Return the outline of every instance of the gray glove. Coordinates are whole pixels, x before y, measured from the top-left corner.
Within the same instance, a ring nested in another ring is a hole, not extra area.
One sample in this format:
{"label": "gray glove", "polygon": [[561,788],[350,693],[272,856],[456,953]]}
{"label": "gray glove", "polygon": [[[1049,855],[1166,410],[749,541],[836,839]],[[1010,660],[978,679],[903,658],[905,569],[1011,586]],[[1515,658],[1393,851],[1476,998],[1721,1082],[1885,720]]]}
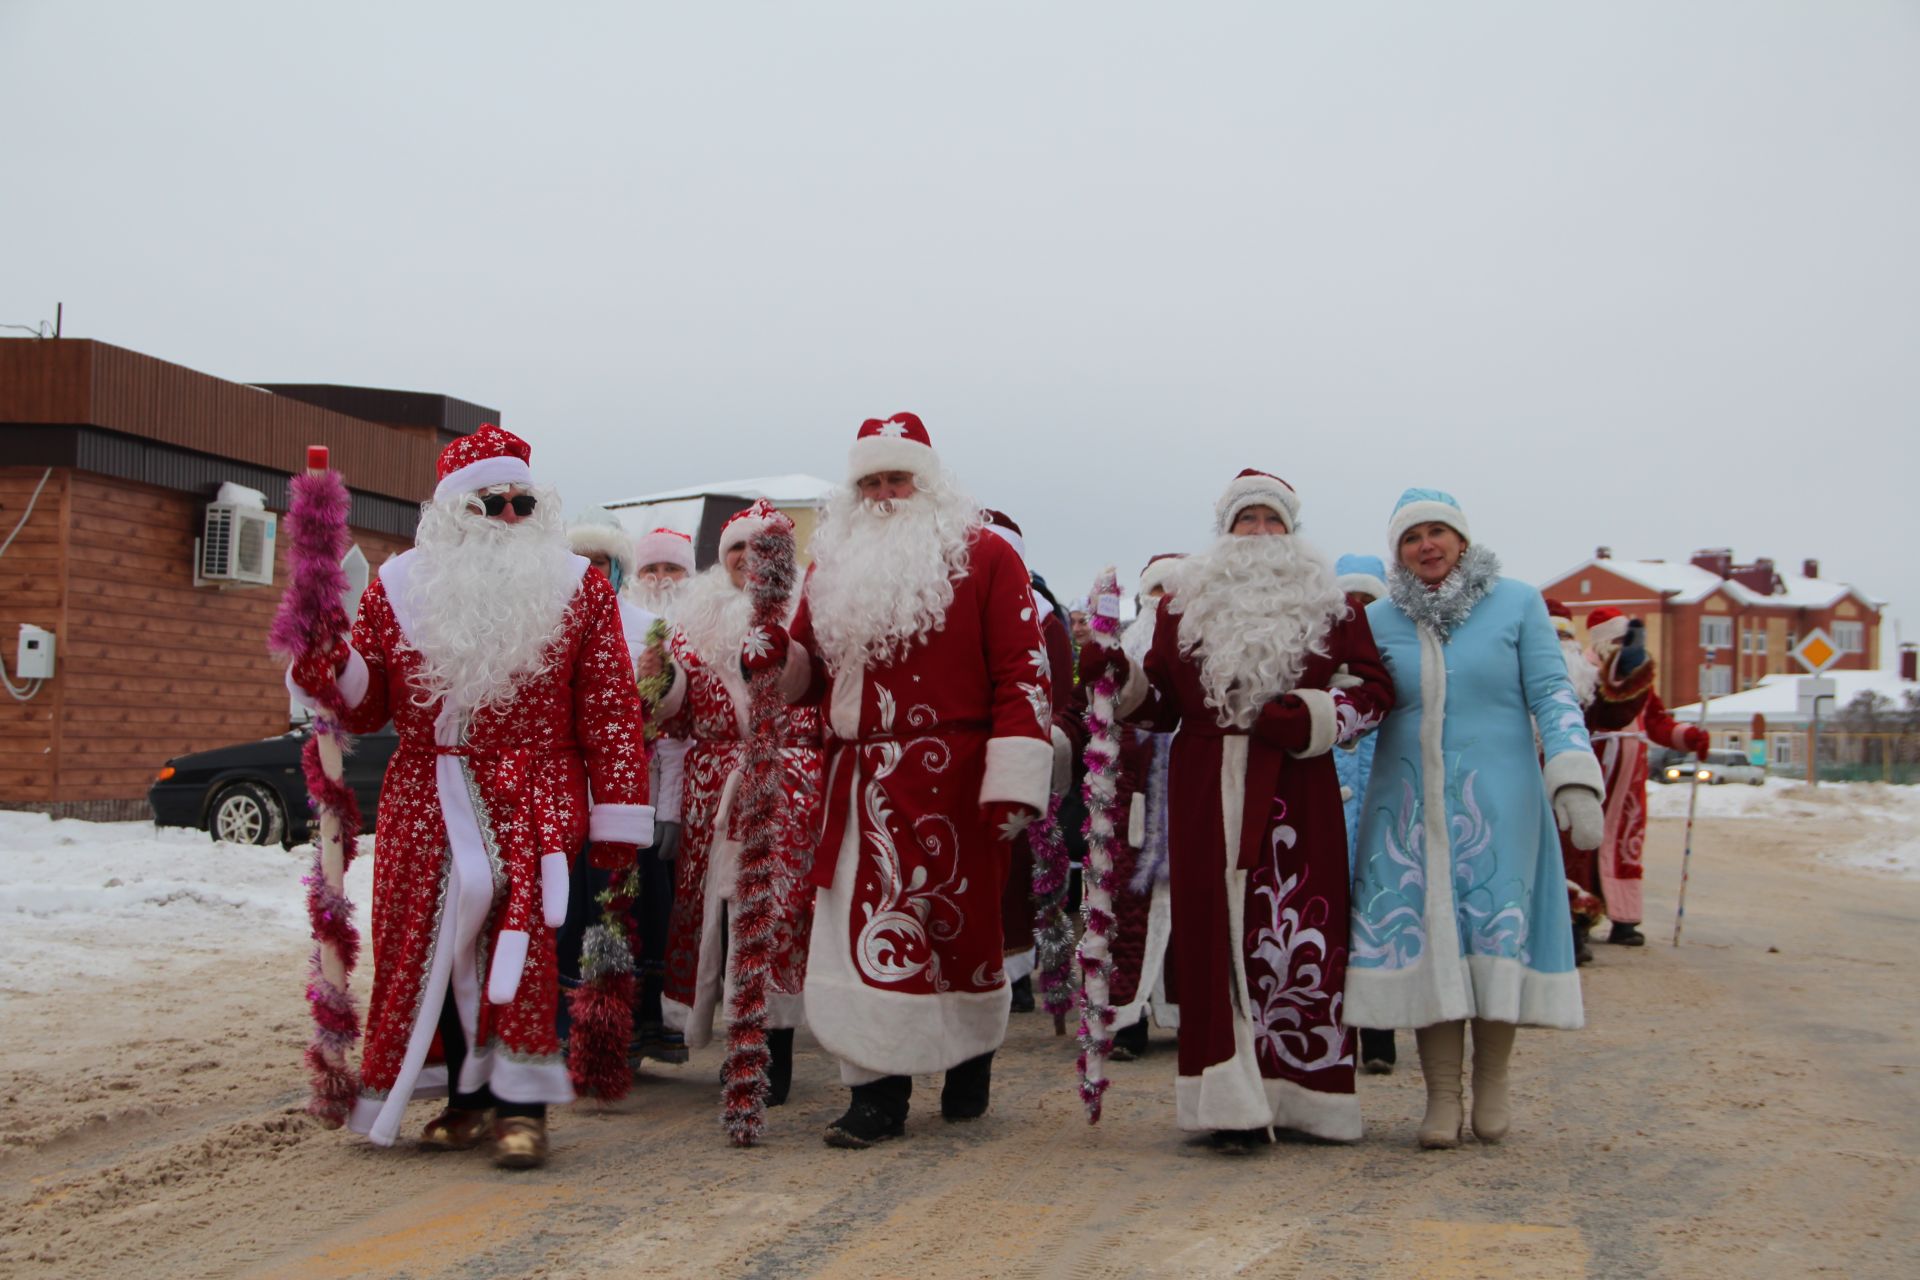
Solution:
{"label": "gray glove", "polygon": [[655,821],[655,840],[651,848],[652,855],[657,859],[664,862],[671,862],[676,858],[681,835],[681,823],[668,821]]}
{"label": "gray glove", "polygon": [[1561,786],[1553,798],[1553,808],[1560,830],[1569,832],[1571,842],[1577,850],[1591,851],[1600,847],[1604,829],[1604,814],[1598,797],[1588,786],[1573,784]]}

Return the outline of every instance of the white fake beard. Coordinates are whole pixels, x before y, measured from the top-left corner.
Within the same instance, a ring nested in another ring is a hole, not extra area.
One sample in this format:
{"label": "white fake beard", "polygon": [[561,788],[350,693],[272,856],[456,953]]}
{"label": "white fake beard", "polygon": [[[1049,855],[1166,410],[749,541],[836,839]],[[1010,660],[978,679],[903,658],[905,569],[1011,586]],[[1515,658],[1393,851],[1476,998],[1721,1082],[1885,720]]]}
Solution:
{"label": "white fake beard", "polygon": [[978,507],[938,479],[922,483],[912,497],[889,503],[866,503],[849,487],[834,492],[810,547],[815,565],[807,590],[815,637],[830,669],[839,674],[898,659],[921,637],[941,627],[954,596],[954,583],[968,572],[970,532],[982,524]]}
{"label": "white fake beard", "polygon": [[710,666],[725,668],[730,663],[737,666],[752,614],[752,598],[749,592],[733,585],[724,565],[716,565],[681,583],[675,601],[674,625],[682,632],[695,654]]}
{"label": "white fake beard", "polygon": [[623,594],[646,611],[658,617],[671,619],[681,596],[691,580],[687,578],[649,577],[637,575],[623,589]]}
{"label": "white fake beard", "polygon": [[1583,707],[1590,705],[1594,699],[1600,679],[1600,672],[1575,638],[1563,638],[1560,643],[1570,682],[1575,696]]}
{"label": "white fake beard", "polygon": [[1132,666],[1137,667],[1142,664],[1152,644],[1160,606],[1164,600],[1164,596],[1145,598],[1139,602],[1139,609],[1136,617],[1120,635],[1120,647]]}
{"label": "white fake beard", "polygon": [[540,502],[533,515],[511,526],[465,507],[465,496],[425,507],[416,535],[416,564],[407,584],[412,646],[421,654],[418,701],[423,707],[440,700],[463,720],[481,710],[511,702],[521,681],[542,671],[580,581],[561,521],[560,502],[550,490],[535,490]]}
{"label": "white fake beard", "polygon": [[1180,616],[1179,647],[1181,654],[1198,655],[1206,702],[1225,725],[1249,729],[1265,703],[1294,689],[1309,655],[1324,655],[1330,625],[1347,615],[1348,606],[1329,561],[1317,548],[1292,534],[1241,537],[1223,534],[1210,550],[1183,563],[1169,594],[1174,612]]}

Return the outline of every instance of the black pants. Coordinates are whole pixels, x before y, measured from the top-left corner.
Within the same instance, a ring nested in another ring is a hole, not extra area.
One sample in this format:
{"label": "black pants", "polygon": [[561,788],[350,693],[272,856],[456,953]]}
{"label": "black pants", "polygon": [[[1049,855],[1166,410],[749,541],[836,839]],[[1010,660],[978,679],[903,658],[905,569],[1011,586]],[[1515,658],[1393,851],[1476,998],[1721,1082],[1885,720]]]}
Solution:
{"label": "black pants", "polygon": [[[638,997],[635,1019],[636,1029],[661,1024],[666,955],[674,897],[676,863],[656,858],[649,848],[639,851],[640,895],[631,912],[639,937],[638,953],[635,957]],[[557,1012],[557,1031],[563,1043],[570,1035],[570,1009],[567,994],[581,984],[582,950],[586,931],[602,918],[597,898],[610,885],[613,873],[594,868],[583,851],[572,872],[566,921],[556,936],[557,964],[561,991]]]}
{"label": "black pants", "polygon": [[[960,1109],[974,1115],[984,1108],[990,1088],[991,1070],[994,1052],[990,1051],[949,1068],[945,1074],[942,1098],[943,1110]],[[886,1076],[866,1084],[852,1087],[855,1100],[871,1102],[897,1120],[904,1121],[908,1114],[913,1087],[912,1076]]]}
{"label": "black pants", "polygon": [[476,1092],[464,1093],[457,1090],[460,1071],[468,1053],[468,1044],[450,986],[445,995],[438,1025],[448,1074],[449,1086],[449,1105],[452,1109],[471,1111],[494,1110],[497,1116],[525,1116],[545,1121],[547,1106],[543,1103],[515,1103],[496,1099],[489,1087],[484,1085]]}

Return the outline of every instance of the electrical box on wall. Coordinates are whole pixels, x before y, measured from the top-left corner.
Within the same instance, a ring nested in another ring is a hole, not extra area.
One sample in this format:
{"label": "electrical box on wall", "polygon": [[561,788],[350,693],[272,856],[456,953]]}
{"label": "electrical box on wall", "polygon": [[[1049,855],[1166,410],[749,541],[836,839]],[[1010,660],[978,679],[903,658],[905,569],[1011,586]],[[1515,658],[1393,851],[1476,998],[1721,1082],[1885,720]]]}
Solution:
{"label": "electrical box on wall", "polygon": [[55,637],[53,633],[37,626],[21,624],[15,666],[15,678],[25,680],[44,680],[53,678],[55,668]]}

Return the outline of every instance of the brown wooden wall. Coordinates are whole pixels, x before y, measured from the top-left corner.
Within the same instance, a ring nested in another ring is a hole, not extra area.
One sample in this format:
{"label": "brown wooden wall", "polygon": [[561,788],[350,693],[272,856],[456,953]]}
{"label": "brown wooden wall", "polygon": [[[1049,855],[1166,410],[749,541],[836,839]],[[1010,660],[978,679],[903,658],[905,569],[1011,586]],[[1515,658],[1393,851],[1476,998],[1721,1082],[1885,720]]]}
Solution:
{"label": "brown wooden wall", "polygon": [[[11,658],[18,621],[30,621],[57,631],[57,676],[26,708],[8,698],[0,738],[0,803],[55,803],[139,799],[167,757],[282,732],[288,723],[282,668],[265,653],[265,636],[287,578],[285,538],[278,538],[275,586],[225,589],[193,586],[192,554],[205,503],[200,497],[58,468],[33,518],[0,562],[0,639]],[[10,529],[41,470],[0,466],[0,526]],[[374,567],[408,544],[388,535],[355,530],[355,539]],[[57,493],[61,500],[50,513],[47,496]]]}

